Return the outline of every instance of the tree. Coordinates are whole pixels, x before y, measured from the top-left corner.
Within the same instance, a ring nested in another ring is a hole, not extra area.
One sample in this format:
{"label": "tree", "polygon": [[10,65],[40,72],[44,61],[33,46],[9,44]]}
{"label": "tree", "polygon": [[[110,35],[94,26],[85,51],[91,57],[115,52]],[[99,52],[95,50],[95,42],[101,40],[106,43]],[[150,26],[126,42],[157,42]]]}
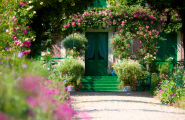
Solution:
{"label": "tree", "polygon": [[[93,3],[93,0],[84,1],[82,0],[43,0],[43,2],[39,2],[36,0],[33,3],[37,12],[37,16],[32,19],[32,24],[29,26],[35,31],[36,35],[36,39],[34,43],[33,42],[31,47],[32,51],[38,51],[36,52],[32,52],[30,56],[34,57],[39,54],[41,50],[48,48],[46,47],[51,47],[51,45],[55,43],[55,40],[51,38],[51,33],[59,33],[60,35],[61,29],[61,24],[63,24],[63,21],[69,17],[69,15],[73,14],[77,12],[81,12],[85,9],[87,9],[87,6]],[[44,40],[45,42],[43,43],[46,43],[47,39],[51,39],[49,43],[49,44],[44,44],[41,48],[41,44]]]}

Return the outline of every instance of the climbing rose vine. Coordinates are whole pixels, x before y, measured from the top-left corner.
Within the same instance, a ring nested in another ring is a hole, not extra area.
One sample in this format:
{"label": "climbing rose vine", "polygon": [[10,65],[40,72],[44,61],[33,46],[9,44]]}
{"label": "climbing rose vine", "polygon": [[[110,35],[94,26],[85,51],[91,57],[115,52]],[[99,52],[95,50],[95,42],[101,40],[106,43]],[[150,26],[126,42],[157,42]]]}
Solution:
{"label": "climbing rose vine", "polygon": [[[98,28],[107,29],[105,28],[115,27],[116,29],[116,33],[118,34],[117,38],[120,38],[118,39],[112,39],[111,43],[114,50],[114,55],[117,57],[132,57],[132,54],[128,54],[128,50],[126,50],[125,49],[127,45],[127,49],[130,47],[130,42],[133,37],[135,37],[139,39],[142,44],[139,48],[133,48],[133,49],[138,51],[139,55],[139,57],[143,57],[148,53],[154,55],[158,52],[158,48],[156,42],[162,27],[164,26],[167,19],[165,15],[164,16],[160,16],[156,14],[156,12],[151,10],[148,6],[144,7],[138,6],[139,5],[129,7],[127,6],[119,6],[118,4],[118,6],[105,9],[90,9],[86,11],[82,14],[79,13],[71,15],[66,21],[62,29],[64,31],[70,30],[73,27],[77,29],[81,29],[84,30],[88,27],[97,29]],[[128,42],[123,42],[126,41]]]}

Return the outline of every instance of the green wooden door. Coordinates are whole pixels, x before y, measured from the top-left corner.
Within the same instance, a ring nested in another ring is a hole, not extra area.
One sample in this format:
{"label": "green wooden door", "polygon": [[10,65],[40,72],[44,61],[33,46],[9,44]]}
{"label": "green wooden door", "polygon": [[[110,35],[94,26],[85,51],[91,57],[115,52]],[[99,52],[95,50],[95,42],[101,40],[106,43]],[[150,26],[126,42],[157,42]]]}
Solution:
{"label": "green wooden door", "polygon": [[176,60],[177,60],[177,34],[170,34],[160,33],[160,36],[166,39],[167,40],[158,40],[158,45],[160,46],[159,51],[157,54],[157,58],[158,57],[162,60],[166,60],[167,58],[172,57]]}
{"label": "green wooden door", "polygon": [[88,76],[106,76],[108,73],[107,67],[108,65],[108,33],[106,32],[86,32],[86,37],[88,40],[86,53],[85,58],[85,75]]}

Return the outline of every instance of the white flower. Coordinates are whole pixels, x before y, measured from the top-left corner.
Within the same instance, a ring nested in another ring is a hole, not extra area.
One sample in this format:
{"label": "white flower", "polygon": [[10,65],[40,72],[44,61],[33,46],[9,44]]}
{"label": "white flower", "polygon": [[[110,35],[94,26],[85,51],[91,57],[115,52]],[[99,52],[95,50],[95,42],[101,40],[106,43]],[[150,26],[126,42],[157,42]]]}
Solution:
{"label": "white flower", "polygon": [[25,41],[28,41],[28,38],[26,38]]}
{"label": "white flower", "polygon": [[40,5],[43,5],[43,2],[41,2]]}
{"label": "white flower", "polygon": [[9,32],[8,28],[6,31],[7,32]]}
{"label": "white flower", "polygon": [[33,1],[29,1],[29,4],[33,3],[31,2]]}
{"label": "white flower", "polygon": [[36,11],[33,11],[34,14],[36,14]]}
{"label": "white flower", "polygon": [[41,56],[44,56],[46,54],[43,52],[42,51]]}
{"label": "white flower", "polygon": [[34,6],[30,6],[29,9],[32,9],[33,7]]}

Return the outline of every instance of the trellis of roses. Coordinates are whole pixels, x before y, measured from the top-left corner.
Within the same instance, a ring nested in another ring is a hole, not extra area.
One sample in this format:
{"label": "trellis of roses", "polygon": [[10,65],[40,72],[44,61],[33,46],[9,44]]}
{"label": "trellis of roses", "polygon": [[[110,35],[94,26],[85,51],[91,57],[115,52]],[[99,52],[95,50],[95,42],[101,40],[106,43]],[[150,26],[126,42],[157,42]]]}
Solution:
{"label": "trellis of roses", "polygon": [[[133,54],[128,54],[128,50],[130,46],[130,41],[127,40],[130,39],[134,37],[138,38],[142,44],[139,48],[134,48],[134,50],[137,50],[139,54],[138,54],[140,58],[142,58],[148,53],[149,53],[155,56],[158,51],[159,46],[158,48],[157,43],[158,45],[157,38],[161,36],[159,36],[159,32],[161,32],[164,25],[166,24],[167,18],[165,14],[161,15],[157,15],[156,12],[151,10],[148,6],[144,7],[138,6],[140,5],[133,6],[127,7],[129,6],[119,6],[119,5],[115,7],[110,7],[105,9],[101,8],[90,9],[81,14],[79,13],[71,15],[66,21],[62,29],[64,31],[71,30],[71,28],[80,29],[84,30],[88,27],[97,29],[100,28],[104,29],[112,27],[116,27],[116,34],[118,34],[116,37],[120,39],[114,39],[114,35],[113,38],[111,42],[112,45],[111,45],[114,51],[114,55],[119,58],[127,58],[127,57],[131,58]],[[172,19],[178,19],[178,16],[175,15]],[[122,47],[127,46],[125,49]],[[127,42],[122,42],[124,41],[129,41]]]}

